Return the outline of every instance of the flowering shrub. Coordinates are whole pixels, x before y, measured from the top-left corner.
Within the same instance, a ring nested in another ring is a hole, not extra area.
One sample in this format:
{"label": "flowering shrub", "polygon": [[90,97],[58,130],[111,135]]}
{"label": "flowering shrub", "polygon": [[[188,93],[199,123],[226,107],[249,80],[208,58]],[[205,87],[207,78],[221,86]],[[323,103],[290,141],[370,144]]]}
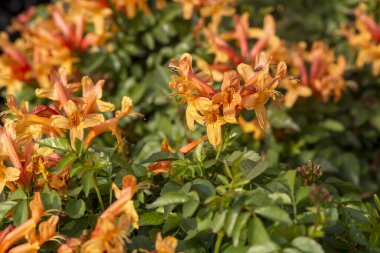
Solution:
{"label": "flowering shrub", "polygon": [[[172,1],[114,0],[107,1],[63,0],[44,6],[33,7],[15,18],[8,30],[0,35],[0,86],[5,103],[1,105],[0,150],[0,252],[155,252],[159,253],[186,252],[380,252],[379,231],[380,200],[377,196],[379,181],[380,102],[378,45],[380,30],[376,0],[361,4],[348,2],[311,3],[272,1],[268,3],[232,0],[176,0]],[[19,32],[19,37],[13,41],[8,34]],[[316,29],[319,23],[326,24],[327,30]],[[316,24],[311,32],[310,24]]]}

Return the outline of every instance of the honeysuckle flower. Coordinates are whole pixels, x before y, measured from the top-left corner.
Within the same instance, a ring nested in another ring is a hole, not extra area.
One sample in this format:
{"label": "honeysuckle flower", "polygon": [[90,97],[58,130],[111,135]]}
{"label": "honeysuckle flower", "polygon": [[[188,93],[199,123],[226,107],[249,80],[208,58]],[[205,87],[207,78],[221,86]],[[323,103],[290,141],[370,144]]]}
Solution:
{"label": "honeysuckle flower", "polygon": [[104,80],[99,80],[95,85],[89,77],[86,76],[82,78],[82,83],[83,101],[86,105],[84,112],[85,115],[90,113],[97,112],[104,112],[113,111],[115,108],[114,104],[100,100],[102,96],[103,90]]}
{"label": "honeysuckle flower", "polygon": [[67,105],[68,100],[71,99],[71,94],[79,90],[81,86],[81,83],[67,83],[67,73],[66,69],[61,67],[58,71],[58,73],[54,71],[50,72],[50,88],[40,88],[35,91],[37,97],[46,98],[59,102],[61,106],[62,106],[66,113]]}
{"label": "honeysuckle flower", "polygon": [[15,185],[14,187],[13,182],[17,181],[19,179],[20,175],[20,171],[18,168],[12,167],[6,167],[3,163],[3,161],[0,161],[0,193],[2,193],[4,188],[6,185],[12,189],[12,190],[16,190]]}
{"label": "honeysuckle flower", "polygon": [[40,248],[41,245],[59,235],[56,231],[56,227],[59,219],[57,215],[53,215],[46,221],[40,223],[38,227],[39,233],[38,233],[34,230],[27,234],[26,238],[28,242],[20,245],[13,248],[8,252],[12,253],[25,253],[23,252],[37,253]]}
{"label": "honeysuckle flower", "polygon": [[254,139],[259,140],[263,139],[265,135],[265,133],[261,127],[260,126],[257,120],[246,121],[242,116],[240,116],[238,122],[242,130],[246,133],[252,133]]}
{"label": "honeysuckle flower", "polygon": [[223,112],[224,120],[230,123],[236,123],[236,107],[241,104],[242,99],[240,93],[240,85],[241,77],[237,71],[233,70],[234,71],[225,72],[224,75],[223,82],[221,88],[221,92],[216,94],[212,97],[212,101],[216,104],[222,104],[223,108]]}
{"label": "honeysuckle flower", "polygon": [[158,253],[174,253],[178,243],[178,241],[175,237],[169,236],[168,236],[163,239],[162,238],[161,233],[157,233],[155,245],[156,251]]}
{"label": "honeysuckle flower", "polygon": [[14,122],[8,119],[5,123],[4,127],[0,126],[0,154],[5,154],[16,168],[21,169],[22,165],[18,154],[18,150],[16,144],[15,145],[16,137],[16,133],[15,131]]}
{"label": "honeysuckle flower", "polygon": [[319,91],[324,101],[328,100],[330,96],[334,96],[334,100],[335,102],[339,100],[342,92],[345,88],[345,80],[343,79],[343,75],[345,70],[346,64],[345,58],[343,56],[339,56],[336,63],[330,64],[327,70],[327,74],[318,80],[315,81],[315,89]]}
{"label": "honeysuckle flower", "polygon": [[95,228],[91,235],[91,239],[84,243],[80,251],[86,253],[94,252],[98,253],[107,252],[123,252],[127,238],[127,233],[131,225],[137,229],[138,227],[138,216],[134,206],[132,198],[136,190],[136,179],[132,176],[129,175],[124,177],[122,181],[123,185],[123,189],[119,189],[116,185],[112,185],[117,200],[102,213],[98,220]]}
{"label": "honeysuckle flower", "polygon": [[367,14],[366,11],[367,7],[365,3],[360,3],[355,11],[356,19],[355,24],[355,28],[349,29],[342,29],[343,34],[347,37],[350,45],[358,49],[358,54],[356,60],[356,66],[361,67],[367,63],[372,63],[372,72],[375,76],[380,74],[380,44],[379,46],[380,38],[380,26],[376,23],[375,19]]}
{"label": "honeysuckle flower", "polygon": [[143,11],[145,15],[149,15],[150,13],[149,6],[148,8],[147,0],[111,0],[110,2],[115,5],[116,8],[120,10],[120,9],[124,9],[126,12],[129,19],[133,19],[136,15],[138,9],[139,10]]}
{"label": "honeysuckle flower", "polygon": [[183,18],[186,19],[190,19],[193,13],[194,9],[202,3],[202,0],[173,0],[176,2],[181,4],[183,9]]}
{"label": "honeysuckle flower", "polygon": [[188,126],[190,130],[194,130],[194,121],[202,125],[206,125],[208,139],[213,146],[218,146],[222,143],[221,128],[222,125],[228,122],[220,113],[219,108],[219,104],[213,104],[212,100],[204,97],[200,97],[189,103],[186,112],[186,117]]}
{"label": "honeysuckle flower", "polygon": [[245,82],[245,87],[248,91],[252,89],[247,95],[243,95],[242,103],[242,107],[248,110],[255,110],[256,115],[260,126],[264,129],[268,129],[269,125],[266,114],[265,104],[270,98],[275,99],[278,92],[275,90],[280,81],[286,76],[286,64],[282,62],[278,64],[274,77],[270,73],[270,63],[266,58],[265,54],[261,54],[256,63],[255,68],[245,64],[240,64],[237,69],[240,74]]}
{"label": "honeysuckle flower", "polygon": [[121,109],[116,111],[115,113],[115,117],[105,120],[105,121],[98,124],[92,128],[90,130],[85,140],[85,148],[88,148],[96,136],[109,131],[114,135],[116,136],[118,143],[121,143],[122,138],[121,137],[121,133],[119,128],[118,127],[118,122],[123,118],[129,115],[135,115],[139,117],[143,117],[143,115],[138,113],[132,113],[133,106],[132,105],[132,101],[130,97],[124,96],[122,99],[121,105]]}
{"label": "honeysuckle flower", "polygon": [[211,94],[212,95],[216,93],[214,89],[205,81],[194,73],[192,66],[192,57],[189,53],[185,53],[181,55],[179,62],[174,59],[170,62],[172,63],[169,67],[171,71],[178,73],[179,77],[172,78],[171,82],[169,84],[170,88],[176,91],[176,93],[185,97],[185,99],[192,98],[194,93],[207,96]]}
{"label": "honeysuckle flower", "polygon": [[287,107],[292,107],[297,100],[299,96],[302,97],[308,97],[312,95],[312,91],[309,87],[305,86],[299,84],[297,80],[288,79],[283,82],[283,85],[287,91],[285,95],[284,96],[284,105]]}
{"label": "honeysuckle flower", "polygon": [[[33,231],[42,217],[44,211],[44,207],[41,200],[40,193],[35,191],[33,200],[31,201],[29,205],[31,213],[31,217],[26,221],[14,229],[12,230],[8,230],[6,235],[1,237],[0,245],[1,245],[0,249],[0,253],[12,252],[8,250],[13,244],[22,239],[25,238],[27,239],[28,237]],[[24,251],[15,251],[18,252],[26,252]],[[30,249],[30,246],[27,248]],[[36,252],[38,251],[33,251]]]}
{"label": "honeysuckle flower", "polygon": [[202,5],[199,12],[201,17],[204,19],[210,17],[211,17],[211,22],[208,26],[214,31],[216,31],[224,15],[225,16],[230,16],[234,14],[236,10],[234,6],[232,5],[234,5],[236,1],[234,0],[215,0],[213,1],[209,1]]}
{"label": "honeysuckle flower", "polygon": [[55,115],[51,116],[50,120],[50,124],[55,127],[65,129],[69,129],[70,135],[71,146],[75,149],[75,139],[83,140],[84,136],[84,129],[98,125],[104,121],[104,116],[101,114],[92,113],[94,114],[86,114],[84,113],[86,109],[86,105],[77,105],[71,100],[69,100],[66,105],[66,116],[59,115]]}

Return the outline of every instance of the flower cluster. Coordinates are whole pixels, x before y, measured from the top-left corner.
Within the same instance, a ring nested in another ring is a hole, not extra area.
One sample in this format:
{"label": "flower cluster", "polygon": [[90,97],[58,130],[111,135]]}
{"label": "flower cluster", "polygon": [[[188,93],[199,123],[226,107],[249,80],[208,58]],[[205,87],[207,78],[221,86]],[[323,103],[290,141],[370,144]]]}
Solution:
{"label": "flower cluster", "polygon": [[[238,123],[237,119],[242,109],[251,110],[255,110],[260,127],[264,129],[268,128],[269,124],[266,115],[265,104],[270,98],[275,99],[277,94],[276,88],[282,79],[286,77],[286,64],[282,62],[278,64],[276,69],[272,71],[270,62],[264,53],[258,56],[254,67],[242,63],[237,66],[237,70],[233,70],[224,72],[223,79],[220,91],[215,90],[211,85],[212,81],[209,76],[194,72],[192,65],[192,56],[189,54],[183,54],[179,61],[173,60],[169,68],[179,75],[172,78],[169,84],[170,88],[174,91],[172,95],[178,95],[182,97],[182,102],[187,103],[186,114],[187,124],[190,130],[194,130],[194,123],[196,122],[206,126],[208,139],[213,146],[219,146],[222,141],[222,125],[229,123],[234,124]],[[207,82],[211,80],[211,84]]]}
{"label": "flower cluster", "polygon": [[[118,142],[121,143],[121,134],[118,124],[119,120],[129,115],[141,115],[132,112],[132,100],[126,96],[121,100],[121,109],[115,112],[115,116],[107,120],[102,113],[114,111],[115,105],[101,100],[104,81],[100,80],[95,85],[89,77],[83,77],[80,83],[68,83],[65,69],[61,68],[58,73],[53,70],[50,74],[51,87],[36,89],[36,96],[50,99],[53,103],[49,105],[38,105],[31,111],[28,102],[22,102],[20,107],[13,96],[9,95],[6,103],[8,110],[3,112],[5,122],[4,127],[0,127],[0,154],[2,158],[0,165],[0,191],[6,186],[13,191],[20,187],[29,190],[36,186],[41,187],[46,183],[54,189],[61,190],[66,187],[68,180],[69,167],[59,172],[49,172],[49,168],[55,167],[62,157],[50,147],[40,147],[38,141],[45,137],[58,137],[65,138],[69,136],[71,147],[75,151],[81,144],[86,150],[96,137],[105,132],[110,132],[117,137]],[[80,89],[82,92],[82,96],[75,95]],[[86,136],[85,129],[89,129]]]}
{"label": "flower cluster", "polygon": [[53,67],[64,66],[71,75],[73,68],[73,64],[78,62],[80,54],[87,50],[95,48],[103,43],[109,35],[108,31],[109,29],[106,20],[111,15],[111,10],[104,7],[96,2],[90,1],[68,1],[64,2],[57,2],[53,5],[47,7],[50,14],[47,18],[34,17],[35,13],[35,9],[31,8],[28,12],[22,14],[14,20],[10,29],[12,31],[19,31],[22,36],[11,43],[6,32],[0,33],[0,48],[5,53],[0,56],[0,87],[7,87],[9,94],[14,94],[21,86],[24,83],[34,86],[36,81],[39,87],[49,87],[49,70]]}
{"label": "flower cluster", "polygon": [[372,63],[372,71],[375,76],[380,74],[380,33],[380,26],[376,22],[373,17],[369,16],[366,12],[367,7],[363,2],[356,8],[355,12],[356,18],[355,27],[348,29],[347,28],[343,29],[343,33],[347,36],[349,44],[353,47],[358,48],[358,54],[356,60],[356,66],[360,68],[364,66],[364,64],[368,63]]}
{"label": "flower cluster", "polygon": [[222,80],[222,73],[235,68],[242,63],[253,65],[260,52],[265,52],[267,56],[273,64],[283,61],[288,65],[290,75],[281,82],[279,86],[286,90],[284,101],[285,106],[292,107],[296,101],[298,97],[306,97],[310,96],[314,93],[320,95],[324,101],[328,100],[332,96],[336,102],[340,99],[341,93],[345,88],[345,83],[343,76],[346,65],[345,57],[341,56],[336,57],[333,50],[329,49],[327,45],[322,42],[315,42],[309,51],[305,42],[301,42],[295,46],[288,47],[276,34],[276,24],[274,18],[269,15],[265,16],[263,28],[251,28],[249,25],[249,15],[246,13],[240,16],[238,15],[233,15],[234,26],[234,30],[230,31],[226,31],[220,34],[210,26],[203,28],[202,32],[207,42],[205,46],[208,48],[208,53],[213,55],[213,62],[210,64],[200,58],[198,61],[198,66],[212,75],[215,80]]}

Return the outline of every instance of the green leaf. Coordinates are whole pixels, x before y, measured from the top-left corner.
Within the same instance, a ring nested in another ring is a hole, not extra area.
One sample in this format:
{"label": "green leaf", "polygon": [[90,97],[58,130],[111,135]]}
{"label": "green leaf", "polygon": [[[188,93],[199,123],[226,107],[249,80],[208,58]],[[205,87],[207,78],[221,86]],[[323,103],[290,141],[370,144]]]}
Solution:
{"label": "green leaf", "polygon": [[66,203],[65,210],[68,214],[70,218],[77,219],[83,216],[85,212],[86,208],[85,202],[81,199],[75,200],[77,199],[71,199]]}
{"label": "green leaf", "polygon": [[234,208],[227,211],[227,212],[224,226],[226,234],[230,237],[232,235],[233,229],[239,215],[239,212],[240,210],[236,208]]}
{"label": "green leaf", "polygon": [[172,205],[182,204],[188,201],[190,199],[189,198],[186,194],[182,193],[174,192],[168,192],[170,193],[163,194],[152,203],[147,205],[147,209],[151,209],[163,206]]}
{"label": "green leaf", "polygon": [[17,203],[16,201],[6,200],[8,201],[1,202],[0,205],[0,223],[2,222],[6,214],[7,215],[11,209],[17,205]]}
{"label": "green leaf", "polygon": [[367,240],[365,236],[355,225],[351,225],[349,232],[349,237],[355,242],[361,245],[367,246],[368,244]]}
{"label": "green leaf", "polygon": [[266,206],[262,207],[259,207],[255,209],[255,213],[256,213],[266,218],[274,221],[278,221],[286,223],[291,223],[291,220],[288,213],[284,210],[277,206]]}
{"label": "green leaf", "polygon": [[244,154],[244,158],[256,162],[260,160],[260,155],[256,152],[251,150],[249,151],[248,152]]}
{"label": "green leaf", "polygon": [[197,191],[200,198],[200,199],[204,200],[211,196],[217,195],[216,194],[216,190],[213,184],[209,181],[205,179],[198,178],[193,181],[192,182],[192,189]]}
{"label": "green leaf", "polygon": [[297,192],[295,199],[297,204],[303,201],[308,199],[310,191],[310,187],[306,186],[302,186],[302,188],[301,186]]}
{"label": "green leaf", "polygon": [[147,163],[151,163],[159,161],[168,161],[177,160],[180,158],[176,155],[161,151],[161,152],[154,153],[149,157],[145,160],[141,162],[142,164]]}
{"label": "green leaf", "polygon": [[71,164],[77,159],[77,155],[74,153],[72,153],[67,155],[63,157],[62,157],[56,166],[57,171],[59,172],[61,171]]}
{"label": "green leaf", "polygon": [[42,146],[49,147],[55,149],[59,149],[65,151],[70,151],[72,150],[71,146],[66,138],[62,137],[48,137],[50,138],[46,138],[39,141],[36,141]]}
{"label": "green leaf", "polygon": [[224,212],[219,212],[215,213],[213,220],[211,224],[211,228],[214,233],[218,233],[223,227],[225,220],[227,212],[227,210],[222,211]]}
{"label": "green leaf", "polygon": [[289,170],[283,174],[283,178],[285,179],[284,184],[288,189],[290,194],[290,196],[294,196],[295,183],[296,175],[296,170]]}
{"label": "green leaf", "polygon": [[53,190],[50,190],[48,185],[46,184],[42,192],[41,193],[41,200],[46,210],[52,209],[56,209],[61,210],[61,204],[62,206],[61,199],[61,198],[57,191]]}
{"label": "green leaf", "polygon": [[17,227],[18,226],[25,222],[28,218],[28,201],[26,200],[23,200],[19,201],[15,208],[13,216],[14,218],[14,223]]}
{"label": "green leaf", "polygon": [[144,226],[153,225],[153,226],[162,224],[165,220],[164,218],[164,214],[162,213],[156,212],[155,211],[151,212],[145,213],[139,217],[139,226]]}
{"label": "green leaf", "polygon": [[335,132],[343,132],[345,129],[344,125],[340,122],[336,120],[330,119],[328,119],[320,123],[321,126],[328,130]]}
{"label": "green leaf", "polygon": [[247,222],[251,215],[250,213],[245,212],[240,214],[233,229],[233,233],[232,236],[233,240],[233,244],[234,246],[238,246],[242,232],[243,228],[245,228]]}
{"label": "green leaf", "polygon": [[256,166],[249,170],[249,172],[244,176],[244,180],[250,181],[257,177],[267,170],[268,168],[268,163],[263,161],[261,162],[259,162]]}
{"label": "green leaf", "polygon": [[83,165],[80,163],[75,163],[75,165],[74,163],[70,169],[69,173],[71,178],[78,174],[83,168]]}
{"label": "green leaf", "polygon": [[250,221],[248,225],[248,232],[247,236],[249,244],[250,245],[256,245],[265,244],[271,242],[271,240],[261,220],[257,217],[255,218],[250,220]]}
{"label": "green leaf", "polygon": [[88,169],[84,171],[82,175],[81,180],[84,192],[86,197],[88,197],[89,194],[91,189],[92,189],[95,187],[94,176],[94,170],[90,169]]}
{"label": "green leaf", "polygon": [[9,200],[26,200],[27,198],[27,196],[24,191],[20,188],[18,189],[10,195]]}
{"label": "green leaf", "polygon": [[182,213],[184,218],[187,218],[192,216],[196,211],[199,205],[199,197],[197,193],[198,192],[193,191],[191,192],[189,192],[188,195],[191,198],[187,202],[183,204],[182,209]]}
{"label": "green leaf", "polygon": [[249,248],[246,252],[249,253],[273,253],[278,252],[279,248],[276,243],[271,242],[267,242],[267,243],[259,245],[256,245]]}
{"label": "green leaf", "polygon": [[303,253],[324,253],[324,251],[320,244],[319,244],[314,240],[310,238],[301,236],[296,238],[291,242],[291,243],[293,247],[297,248],[299,250]]}

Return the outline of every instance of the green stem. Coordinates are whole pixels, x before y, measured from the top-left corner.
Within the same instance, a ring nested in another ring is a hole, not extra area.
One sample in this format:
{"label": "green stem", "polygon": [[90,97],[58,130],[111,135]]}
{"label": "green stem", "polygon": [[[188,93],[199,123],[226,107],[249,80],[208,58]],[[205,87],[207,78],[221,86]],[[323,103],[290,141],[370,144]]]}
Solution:
{"label": "green stem", "polygon": [[102,198],[100,192],[95,176],[94,178],[94,184],[97,195],[100,205],[100,207],[102,211],[102,213],[105,209]]}
{"label": "green stem", "polygon": [[215,244],[215,246],[214,253],[219,253],[223,237],[224,237],[224,231],[222,230],[220,231],[219,231],[217,236],[217,240]]}

